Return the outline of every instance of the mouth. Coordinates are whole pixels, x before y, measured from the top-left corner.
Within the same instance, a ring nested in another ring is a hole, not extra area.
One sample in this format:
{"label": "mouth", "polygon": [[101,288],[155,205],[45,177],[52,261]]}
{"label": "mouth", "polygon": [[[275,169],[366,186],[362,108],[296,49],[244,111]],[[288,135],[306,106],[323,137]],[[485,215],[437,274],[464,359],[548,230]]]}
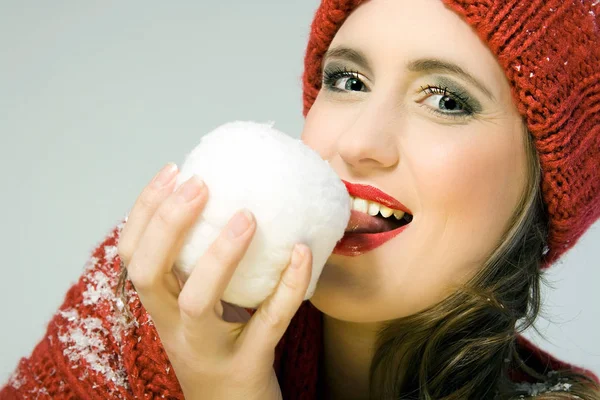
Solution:
{"label": "mouth", "polygon": [[385,217],[379,213],[374,216],[365,213],[354,209],[351,209],[351,216],[347,227],[345,231],[346,234],[352,233],[356,234],[363,233],[369,233],[371,234],[382,233],[395,230],[409,224],[413,219],[412,215],[406,213],[399,219],[392,215],[389,217]]}
{"label": "mouth", "polygon": [[358,185],[343,181],[346,186],[351,197],[352,207],[350,219],[344,235],[336,245],[332,253],[347,256],[357,256],[375,249],[404,231],[411,223],[413,216],[409,209],[392,197],[369,185]]}
{"label": "mouth", "polygon": [[[381,216],[372,216],[352,209],[349,226],[344,235],[337,243],[331,254],[355,257],[375,249],[398,235],[408,228],[412,220],[412,215],[407,214],[400,220],[393,221]],[[357,225],[350,225],[356,221]]]}

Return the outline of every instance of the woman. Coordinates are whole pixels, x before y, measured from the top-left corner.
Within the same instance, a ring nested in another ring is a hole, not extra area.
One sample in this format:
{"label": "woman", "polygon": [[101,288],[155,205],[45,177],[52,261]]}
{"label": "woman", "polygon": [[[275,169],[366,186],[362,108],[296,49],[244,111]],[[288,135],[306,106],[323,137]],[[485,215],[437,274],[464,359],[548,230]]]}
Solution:
{"label": "woman", "polygon": [[[310,251],[304,246],[304,256],[284,273],[276,292],[255,312],[220,303],[219,296],[253,236],[257,224],[238,212],[184,284],[169,271],[186,230],[200,213],[211,190],[193,182],[173,194],[175,169],[171,165],[140,195],[125,224],[119,224],[93,254],[78,284],[73,286],[31,357],[22,360],[0,395],[0,399],[34,397],[41,394],[55,398],[100,398],[303,399],[468,399],[567,398],[600,399],[598,379],[592,372],[561,362],[518,335],[535,321],[540,305],[540,280],[548,267],[567,251],[600,215],[600,107],[600,77],[594,68],[600,61],[599,2],[530,1],[390,0],[352,1],[324,0],[315,14],[305,60],[303,141],[317,151],[346,182],[374,186],[410,209],[407,227],[386,241],[373,242],[367,235],[347,234],[345,244],[330,257],[311,300],[301,303],[310,271]],[[357,192],[354,207],[364,218],[380,209],[369,200],[383,201],[370,190]]]}

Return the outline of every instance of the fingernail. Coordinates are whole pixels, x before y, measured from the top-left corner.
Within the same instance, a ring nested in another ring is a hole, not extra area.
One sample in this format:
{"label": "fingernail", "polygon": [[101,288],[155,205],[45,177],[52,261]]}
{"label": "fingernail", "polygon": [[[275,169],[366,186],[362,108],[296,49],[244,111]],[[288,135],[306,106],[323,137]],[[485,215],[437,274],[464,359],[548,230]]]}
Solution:
{"label": "fingernail", "polygon": [[291,268],[298,269],[301,265],[304,258],[304,251],[300,245],[295,245],[294,250],[292,256],[291,264]]}
{"label": "fingernail", "polygon": [[170,182],[175,175],[177,168],[177,164],[170,162],[155,176],[151,183],[156,188],[160,188],[164,186]]}
{"label": "fingernail", "polygon": [[189,202],[199,196],[202,191],[204,187],[204,182],[194,175],[183,184],[177,189],[177,193],[176,200],[181,203],[185,202]]}
{"label": "fingernail", "polygon": [[238,237],[242,235],[250,226],[252,222],[252,216],[249,211],[244,209],[245,210],[238,211],[234,217],[229,223],[228,227],[229,233],[229,237],[233,239]]}

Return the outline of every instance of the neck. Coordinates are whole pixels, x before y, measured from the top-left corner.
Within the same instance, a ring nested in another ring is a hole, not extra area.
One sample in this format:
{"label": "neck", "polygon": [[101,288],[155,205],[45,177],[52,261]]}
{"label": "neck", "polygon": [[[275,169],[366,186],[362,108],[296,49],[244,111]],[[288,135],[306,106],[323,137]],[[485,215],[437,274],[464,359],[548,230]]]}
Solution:
{"label": "neck", "polygon": [[338,320],[323,314],[323,324],[324,356],[322,374],[322,394],[321,398],[329,400],[363,400],[369,398],[369,370],[373,356],[377,324],[362,324]]}

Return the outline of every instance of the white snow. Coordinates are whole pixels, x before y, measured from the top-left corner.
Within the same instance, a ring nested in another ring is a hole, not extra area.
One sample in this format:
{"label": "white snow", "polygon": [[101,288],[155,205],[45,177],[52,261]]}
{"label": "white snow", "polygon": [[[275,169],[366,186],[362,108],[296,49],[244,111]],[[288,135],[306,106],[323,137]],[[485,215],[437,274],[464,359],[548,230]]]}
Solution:
{"label": "white snow", "polygon": [[[118,278],[118,272],[108,266],[117,254],[117,246],[104,246],[105,256],[103,260],[103,265],[98,265],[100,259],[91,256],[86,266],[82,281],[86,283],[86,287],[82,294],[83,299],[81,303],[56,313],[64,319],[64,324],[57,323],[59,331],[58,338],[64,347],[63,353],[73,364],[72,369],[77,378],[82,380],[88,377],[90,373],[94,372],[100,375],[108,382],[113,382],[114,385],[128,389],[127,373],[124,367],[121,353],[111,348],[107,349],[110,343],[116,343],[119,347],[122,341],[120,336],[130,334],[131,328],[140,324],[134,319],[128,323],[125,317],[121,312],[125,306],[122,300],[115,295],[114,291]],[[85,314],[94,314],[94,309],[101,308],[110,311],[103,320],[93,316],[85,316]],[[128,294],[132,301],[135,291],[130,290]],[[113,396],[118,394],[110,389]],[[85,312],[91,308],[91,312]]]}
{"label": "white snow", "polygon": [[[122,363],[119,355],[116,355],[117,360],[114,360],[115,356],[106,350],[105,341],[109,334],[106,328],[103,327],[100,319],[92,317],[80,318],[75,309],[70,309],[66,311],[61,311],[61,315],[67,319],[70,323],[60,328],[61,334],[57,337],[66,346],[62,353],[67,356],[71,362],[75,363],[73,370],[82,366],[79,362],[82,358],[86,362],[90,369],[103,375],[107,380],[112,382],[121,387],[128,388],[127,375]],[[88,376],[88,371],[84,370],[83,376],[79,376],[80,381]],[[111,360],[117,364],[117,369],[113,369],[110,362]],[[77,318],[73,319],[73,315],[77,315]]]}
{"label": "white snow", "polygon": [[17,368],[10,377],[9,380],[9,384],[15,388],[16,389],[18,389],[27,382],[26,377],[21,375],[19,370],[21,369]]}
{"label": "white snow", "polygon": [[[552,383],[548,382],[540,382],[534,383],[522,382],[516,384],[516,389],[527,392],[529,396],[535,396],[539,394],[550,392],[568,392],[572,386],[572,384],[565,382]],[[550,371],[547,375],[550,377],[557,374],[557,371]],[[568,378],[559,378],[558,380],[566,381]]]}
{"label": "white snow", "polygon": [[106,263],[111,263],[116,255],[118,254],[117,250],[117,246],[106,246],[104,247],[105,253],[105,257]]}

